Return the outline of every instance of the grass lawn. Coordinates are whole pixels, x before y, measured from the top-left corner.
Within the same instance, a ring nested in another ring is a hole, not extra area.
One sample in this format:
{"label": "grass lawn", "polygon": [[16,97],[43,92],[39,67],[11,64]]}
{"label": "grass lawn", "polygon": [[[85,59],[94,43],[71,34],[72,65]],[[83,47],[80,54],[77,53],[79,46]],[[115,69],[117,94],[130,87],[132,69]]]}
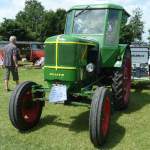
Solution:
{"label": "grass lawn", "polygon": [[[1,80],[0,89],[0,150],[91,150],[95,149],[91,143],[89,138],[88,125],[88,119],[90,107],[87,105],[77,105],[65,106],[61,104],[50,104],[49,105],[47,101],[43,111],[42,116],[39,124],[29,132],[23,133],[18,132],[12,125],[9,119],[8,113],[8,109],[9,99],[12,92],[6,93],[3,89],[3,79],[2,69],[0,69],[0,82]],[[106,143],[103,149],[126,150],[150,150],[150,90],[133,90],[132,91],[130,104],[128,109],[123,112],[114,112],[111,123],[110,134]],[[31,80],[41,84],[43,84],[43,74],[42,70],[28,70],[21,68],[20,71],[20,79],[22,83],[22,81]],[[13,81],[10,81],[10,88],[13,89],[15,85]]]}

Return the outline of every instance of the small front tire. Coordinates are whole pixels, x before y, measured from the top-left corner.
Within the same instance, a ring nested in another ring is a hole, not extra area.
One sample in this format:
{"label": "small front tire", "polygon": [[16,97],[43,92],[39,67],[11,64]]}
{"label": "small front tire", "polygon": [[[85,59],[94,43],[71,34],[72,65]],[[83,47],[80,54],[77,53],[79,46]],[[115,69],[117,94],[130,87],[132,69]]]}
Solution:
{"label": "small front tire", "polygon": [[111,114],[111,105],[110,94],[107,88],[103,87],[99,87],[101,88],[97,88],[94,95],[93,95],[91,107],[89,121],[89,126],[90,136],[91,140],[95,147],[98,147],[104,144],[107,138],[109,131],[110,122]]}
{"label": "small front tire", "polygon": [[11,96],[9,104],[9,117],[14,127],[21,131],[30,129],[34,127],[39,121],[41,116],[43,106],[43,102],[36,100],[37,101],[33,101],[32,96],[32,87],[33,85],[37,85],[36,83],[28,81],[27,81],[18,85],[15,89]]}

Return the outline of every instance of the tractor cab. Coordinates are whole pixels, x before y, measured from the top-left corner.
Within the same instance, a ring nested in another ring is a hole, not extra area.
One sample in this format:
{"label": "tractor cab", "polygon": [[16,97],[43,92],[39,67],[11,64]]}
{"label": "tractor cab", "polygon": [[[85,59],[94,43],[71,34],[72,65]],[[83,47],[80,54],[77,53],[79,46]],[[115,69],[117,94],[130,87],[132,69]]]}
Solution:
{"label": "tractor cab", "polygon": [[119,35],[121,22],[123,21],[127,21],[127,17],[130,15],[123,9],[123,7],[117,5],[111,4],[103,4],[99,5],[84,5],[76,6],[70,9],[67,14],[66,25],[65,30],[65,34],[81,35],[79,37],[86,38],[84,37],[95,40],[101,44],[101,46],[109,44],[118,44],[119,40]]}

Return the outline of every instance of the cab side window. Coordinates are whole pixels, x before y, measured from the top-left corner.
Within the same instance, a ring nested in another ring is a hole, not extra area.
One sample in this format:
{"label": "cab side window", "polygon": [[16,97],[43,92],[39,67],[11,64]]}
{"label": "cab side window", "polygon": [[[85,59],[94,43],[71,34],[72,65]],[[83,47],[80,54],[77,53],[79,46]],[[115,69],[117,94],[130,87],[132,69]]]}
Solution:
{"label": "cab side window", "polygon": [[117,10],[109,10],[108,18],[108,22],[106,32],[106,44],[117,44],[118,42],[118,33],[119,29],[118,31],[119,25],[118,26],[119,22],[119,11]]}
{"label": "cab side window", "polygon": [[66,19],[65,33],[65,34],[69,34],[71,31],[70,32],[71,28],[71,23],[72,15],[73,11],[72,11],[68,13]]}

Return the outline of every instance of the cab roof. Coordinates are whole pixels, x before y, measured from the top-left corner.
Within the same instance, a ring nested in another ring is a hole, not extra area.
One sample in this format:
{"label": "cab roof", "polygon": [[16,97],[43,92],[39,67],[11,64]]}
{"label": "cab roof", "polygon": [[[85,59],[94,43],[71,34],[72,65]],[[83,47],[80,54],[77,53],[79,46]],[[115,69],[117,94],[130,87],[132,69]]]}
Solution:
{"label": "cab roof", "polygon": [[106,4],[96,4],[82,5],[78,5],[74,6],[68,10],[70,11],[71,10],[86,9],[114,9],[123,10],[129,17],[130,15],[129,14],[122,6],[114,4],[108,3],[104,3]]}

